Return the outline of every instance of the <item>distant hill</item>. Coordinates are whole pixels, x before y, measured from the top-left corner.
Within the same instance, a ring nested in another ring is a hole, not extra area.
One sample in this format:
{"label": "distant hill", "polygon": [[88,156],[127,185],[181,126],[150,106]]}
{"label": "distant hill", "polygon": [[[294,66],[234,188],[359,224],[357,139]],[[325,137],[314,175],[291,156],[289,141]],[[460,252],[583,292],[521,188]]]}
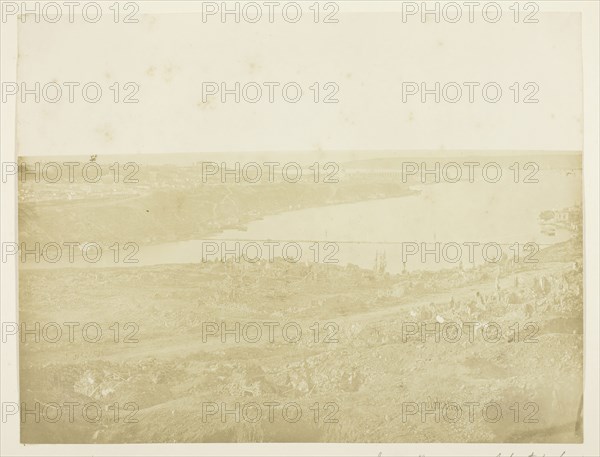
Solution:
{"label": "distant hill", "polygon": [[467,162],[496,162],[503,166],[509,166],[516,161],[522,164],[529,162],[537,162],[541,169],[572,170],[582,170],[582,152],[541,152],[535,151],[511,152],[503,153],[499,151],[483,151],[479,153],[471,152],[467,154],[459,154],[455,151],[449,151],[443,155],[439,150],[432,152],[423,152],[420,156],[413,153],[409,155],[391,155],[387,157],[381,157],[348,161],[341,164],[344,169],[402,169],[402,163],[413,162],[419,163],[424,162],[432,164],[437,161],[444,163],[453,162],[460,164]]}

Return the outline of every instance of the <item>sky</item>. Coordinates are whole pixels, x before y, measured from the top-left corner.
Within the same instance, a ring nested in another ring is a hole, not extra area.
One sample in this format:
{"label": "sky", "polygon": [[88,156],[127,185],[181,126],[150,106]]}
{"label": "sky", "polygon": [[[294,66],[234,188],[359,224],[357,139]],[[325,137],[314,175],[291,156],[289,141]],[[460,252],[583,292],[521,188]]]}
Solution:
{"label": "sky", "polygon": [[[538,24],[515,23],[509,16],[494,24],[479,20],[469,23],[403,21],[400,12],[339,12],[335,24],[314,23],[308,20],[292,24],[277,19],[274,23],[203,22],[200,13],[139,14],[139,24],[115,23],[107,19],[91,25],[83,21],[18,24],[18,80],[29,88],[54,82],[65,89],[58,103],[34,102],[32,95],[17,105],[18,155],[65,155],[222,152],[441,150],[535,150],[577,151],[582,149],[582,62],[580,14],[570,13],[538,13]],[[403,99],[403,84],[425,82],[429,88],[450,83],[448,96],[453,98],[456,85],[463,89],[463,95],[455,104],[429,96],[424,104],[418,94]],[[219,95],[202,94],[207,82],[233,88],[236,82],[247,86],[251,98],[257,85],[264,89],[258,103],[234,102],[232,95],[223,104]],[[83,99],[80,88],[89,81],[103,89],[100,101],[91,104]],[[303,91],[298,103],[285,102],[280,88],[289,82]],[[481,88],[487,82],[502,89],[502,96],[496,104],[484,100]],[[315,82],[319,88],[319,99],[334,92],[338,103],[313,102]],[[74,103],[68,103],[66,82],[79,82]],[[269,103],[266,83],[277,83],[274,103]],[[469,103],[466,82],[476,83],[473,103]],[[132,92],[139,103],[123,103],[123,98]],[[534,94],[539,103],[523,103],[524,96]],[[119,103],[114,103],[115,83],[119,84]],[[519,104],[512,100],[518,83]]]}

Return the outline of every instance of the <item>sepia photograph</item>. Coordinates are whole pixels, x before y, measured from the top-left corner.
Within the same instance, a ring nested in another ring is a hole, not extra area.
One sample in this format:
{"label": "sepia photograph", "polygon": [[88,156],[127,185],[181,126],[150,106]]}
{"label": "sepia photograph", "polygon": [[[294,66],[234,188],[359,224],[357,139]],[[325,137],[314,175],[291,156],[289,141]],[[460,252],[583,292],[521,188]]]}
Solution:
{"label": "sepia photograph", "polygon": [[600,3],[592,1],[362,1],[139,0],[90,1],[2,0],[0,4],[0,455],[10,457],[218,456],[253,457],[598,457],[600,453],[600,263]]}

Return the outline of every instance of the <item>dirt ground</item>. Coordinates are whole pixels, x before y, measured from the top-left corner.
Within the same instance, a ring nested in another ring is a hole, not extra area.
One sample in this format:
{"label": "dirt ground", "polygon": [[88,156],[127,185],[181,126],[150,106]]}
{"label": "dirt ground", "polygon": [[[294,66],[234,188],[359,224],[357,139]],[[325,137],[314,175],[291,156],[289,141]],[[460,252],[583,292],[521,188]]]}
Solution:
{"label": "dirt ground", "polygon": [[[538,264],[485,265],[464,271],[458,268],[434,272],[416,272],[400,275],[379,274],[349,266],[291,264],[281,260],[272,264],[211,263],[134,268],[37,270],[20,272],[20,320],[30,329],[54,322],[62,328],[62,338],[55,338],[53,329],[21,335],[21,408],[35,411],[21,416],[23,443],[214,442],[274,441],[279,442],[444,442],[451,436],[454,442],[582,442],[575,428],[582,389],[583,357],[583,299],[580,243],[572,241],[541,251]],[[79,323],[70,336],[65,322]],[[103,336],[95,343],[95,328],[100,327]],[[63,415],[56,418],[58,404]]]}

